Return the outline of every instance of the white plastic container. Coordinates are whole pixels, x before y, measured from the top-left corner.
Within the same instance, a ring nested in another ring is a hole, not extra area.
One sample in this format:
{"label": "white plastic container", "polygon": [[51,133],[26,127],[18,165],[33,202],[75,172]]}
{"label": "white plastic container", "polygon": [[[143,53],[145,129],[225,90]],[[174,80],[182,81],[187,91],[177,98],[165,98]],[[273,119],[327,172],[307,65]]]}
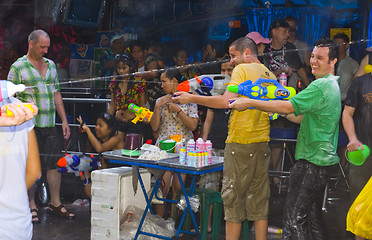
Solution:
{"label": "white plastic container", "polygon": [[[135,195],[132,186],[132,167],[121,167],[117,168],[114,168],[92,171],[92,182],[91,221],[91,240],[120,240],[120,218],[128,205],[133,205],[143,209],[146,207],[146,201],[139,182],[138,183],[137,193]],[[151,173],[144,169],[140,169],[140,173],[144,183],[146,191],[150,190],[151,182]]]}

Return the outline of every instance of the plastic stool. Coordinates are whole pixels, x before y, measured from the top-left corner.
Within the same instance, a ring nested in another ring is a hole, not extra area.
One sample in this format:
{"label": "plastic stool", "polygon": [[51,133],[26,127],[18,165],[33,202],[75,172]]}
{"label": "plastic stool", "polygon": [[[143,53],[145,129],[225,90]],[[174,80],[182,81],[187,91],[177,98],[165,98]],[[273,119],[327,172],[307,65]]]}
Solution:
{"label": "plastic stool", "polygon": [[[223,203],[221,197],[221,193],[213,191],[208,189],[196,188],[193,194],[198,196],[200,201],[200,232],[202,240],[206,240],[208,233],[208,222],[209,218],[210,206],[213,205],[212,231],[212,239],[219,239],[220,235],[220,231],[222,215],[223,211]],[[249,240],[249,229],[248,222],[246,219],[243,223],[243,240]],[[183,230],[190,230],[190,226],[191,220],[188,212],[184,221],[183,226]],[[177,214],[176,205],[173,212],[173,218],[176,222]],[[183,191],[179,191],[175,200],[179,201],[180,198]],[[190,189],[186,189],[187,191]]]}

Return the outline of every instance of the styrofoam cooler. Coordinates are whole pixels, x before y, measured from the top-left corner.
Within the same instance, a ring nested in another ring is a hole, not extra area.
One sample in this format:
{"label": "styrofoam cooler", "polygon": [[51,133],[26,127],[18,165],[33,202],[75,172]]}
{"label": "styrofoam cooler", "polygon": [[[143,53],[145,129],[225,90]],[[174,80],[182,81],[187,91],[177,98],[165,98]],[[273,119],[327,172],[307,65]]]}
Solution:
{"label": "styrofoam cooler", "polygon": [[[120,218],[128,205],[133,205],[143,209],[146,207],[146,201],[139,182],[137,192],[134,196],[132,184],[132,167],[117,167],[119,168],[114,168],[92,171],[92,186],[91,191],[92,195],[91,208],[91,240],[97,240],[108,239],[117,240],[120,238]],[[147,192],[150,188],[151,182],[151,176],[150,172],[144,169],[140,169],[140,173]]]}

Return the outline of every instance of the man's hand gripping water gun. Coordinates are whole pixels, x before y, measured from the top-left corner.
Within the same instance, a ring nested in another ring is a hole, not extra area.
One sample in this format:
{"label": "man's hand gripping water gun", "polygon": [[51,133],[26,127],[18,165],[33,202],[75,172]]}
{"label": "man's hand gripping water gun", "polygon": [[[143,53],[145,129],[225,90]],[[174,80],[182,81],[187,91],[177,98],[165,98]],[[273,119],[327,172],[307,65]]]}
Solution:
{"label": "man's hand gripping water gun", "polygon": [[146,117],[150,123],[151,117],[152,119],[153,111],[152,113],[149,109],[142,107],[140,107],[132,103],[128,105],[128,110],[134,113],[135,113],[136,117],[131,121],[135,124],[139,121],[141,121],[142,122]]}
{"label": "man's hand gripping water gun", "polygon": [[[285,87],[279,84],[279,82],[275,79],[266,79],[260,78],[252,84],[252,80],[248,80],[238,85],[230,86],[227,89],[228,91],[246,96],[252,99],[262,100],[266,101],[277,100],[287,100],[296,95],[296,90],[291,87]],[[279,114],[275,113],[269,119],[274,120],[278,118]],[[262,83],[267,83],[271,85],[266,86],[262,86]]]}
{"label": "man's hand gripping water gun", "polygon": [[[63,157],[58,160],[57,165],[59,166],[58,171],[61,172],[73,173],[77,176],[85,175],[84,174],[84,172],[88,172],[92,170],[97,170],[100,165],[100,163],[97,158],[96,158],[92,155],[88,156],[81,154],[83,155],[69,154],[65,154],[67,155]],[[85,177],[84,184],[88,184],[88,180],[87,177]]]}

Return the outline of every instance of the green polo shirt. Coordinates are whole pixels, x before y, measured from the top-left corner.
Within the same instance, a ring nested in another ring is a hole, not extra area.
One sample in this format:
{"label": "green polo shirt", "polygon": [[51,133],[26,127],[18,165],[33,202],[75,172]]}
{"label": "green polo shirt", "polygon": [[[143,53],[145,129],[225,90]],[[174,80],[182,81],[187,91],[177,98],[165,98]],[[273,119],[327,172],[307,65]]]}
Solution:
{"label": "green polo shirt", "polygon": [[297,139],[295,158],[296,160],[303,159],[320,166],[327,166],[335,164],[339,162],[339,158],[337,154],[337,148],[339,128],[339,122],[341,114],[341,104],[340,91],[338,83],[338,77],[331,74],[325,76],[314,81],[305,89],[289,100],[292,104],[295,110],[294,115],[303,115],[303,119],[301,123]]}

